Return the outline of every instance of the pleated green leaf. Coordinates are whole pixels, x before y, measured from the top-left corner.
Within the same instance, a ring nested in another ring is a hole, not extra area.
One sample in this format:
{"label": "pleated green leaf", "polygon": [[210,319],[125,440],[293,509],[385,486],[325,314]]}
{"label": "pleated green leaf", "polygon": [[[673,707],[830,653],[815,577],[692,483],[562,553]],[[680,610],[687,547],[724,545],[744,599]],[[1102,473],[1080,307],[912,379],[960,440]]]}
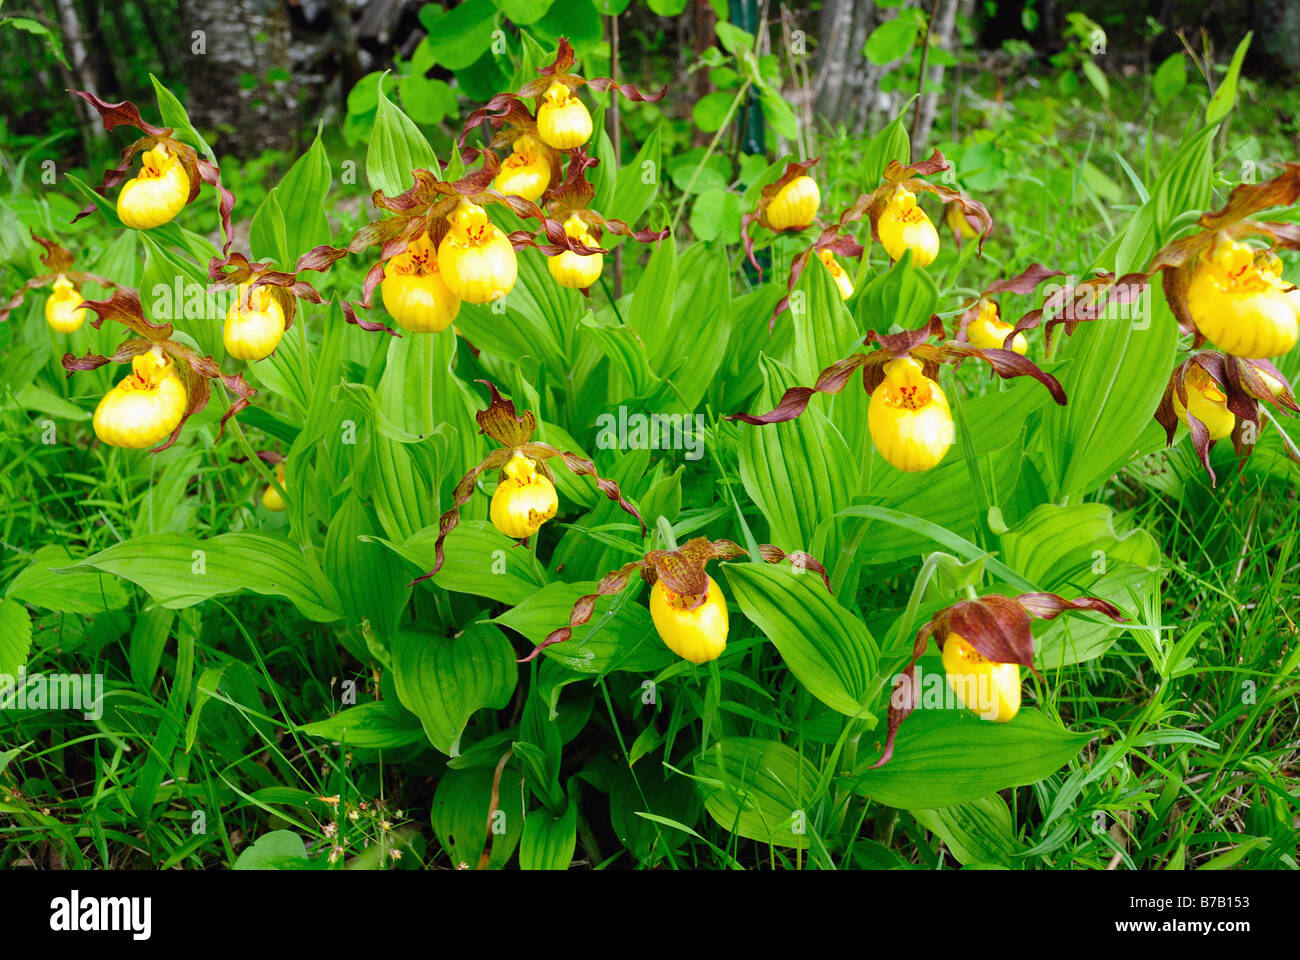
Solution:
{"label": "pleated green leaf", "polygon": [[735,737],[714,742],[694,762],[693,771],[708,814],[724,830],[744,838],[784,847],[805,848],[809,845],[808,829],[813,821],[812,805],[819,774],[816,767],[789,747],[779,742],[754,738]]}
{"label": "pleated green leaf", "polygon": [[871,750],[859,770],[855,790],[883,804],[910,809],[945,807],[970,802],[998,790],[1034,783],[1052,774],[1070,761],[1095,734],[1071,732],[1036,710],[1024,709],[1010,722],[1001,724],[985,721],[965,709],[924,709],[928,683],[934,683],[936,702],[948,702],[945,677],[936,658],[921,660],[922,704],[900,727],[892,760],[878,770],[867,769],[879,756]]}
{"label": "pleated green leaf", "polygon": [[341,617],[340,601],[332,585],[325,579],[315,558],[287,540],[259,533],[235,532],[206,539],[178,533],[164,533],[141,536],[107,548],[80,562],[74,569],[94,568],[128,579],[146,590],[156,601],[169,608],[188,607],[214,597],[236,593],[248,593],[286,598],[309,620],[328,623]]}
{"label": "pleated green leaf", "polygon": [[752,563],[729,563],[723,568],[734,597],[742,610],[776,646],[785,663],[812,695],[840,713],[857,717],[871,715],[868,708],[878,689],[875,675],[878,647],[864,623],[829,594],[819,574]]}
{"label": "pleated green leaf", "polygon": [[406,629],[399,631],[391,642],[392,665],[396,689],[402,704],[418,717],[430,742],[440,751],[451,756],[459,755],[459,740],[469,718],[477,711],[486,707],[500,709],[508,705],[515,688],[518,671],[513,648],[499,629],[488,624],[472,623],[457,636]]}

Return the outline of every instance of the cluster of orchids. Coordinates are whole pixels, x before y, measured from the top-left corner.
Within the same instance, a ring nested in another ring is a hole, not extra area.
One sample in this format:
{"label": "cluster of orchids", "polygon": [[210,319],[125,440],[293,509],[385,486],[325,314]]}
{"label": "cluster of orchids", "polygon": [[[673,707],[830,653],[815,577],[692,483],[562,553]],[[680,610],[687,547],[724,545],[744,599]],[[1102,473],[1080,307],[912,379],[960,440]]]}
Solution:
{"label": "cluster of orchids", "polygon": [[[1254,215],[1268,208],[1293,205],[1300,196],[1300,164],[1292,164],[1271,181],[1236,186],[1223,209],[1202,214],[1193,233],[1171,242],[1156,254],[1149,273],[1161,273],[1165,296],[1184,333],[1193,336],[1192,350],[1175,368],[1155,416],[1172,444],[1179,421],[1187,426],[1194,447],[1211,478],[1210,451],[1217,441],[1230,436],[1239,458],[1250,454],[1260,434],[1261,401],[1287,412],[1300,412],[1289,382],[1269,360],[1293,350],[1300,334],[1300,289],[1281,279],[1282,265],[1275,249],[1300,250],[1300,224],[1258,220]],[[1279,429],[1285,454],[1300,463],[1300,449]],[[1268,247],[1254,247],[1242,241],[1256,237],[1266,240]],[[1200,349],[1207,340],[1218,349]]]}
{"label": "cluster of orchids", "polygon": [[67,373],[95,369],[109,363],[131,363],[131,371],[101,398],[91,421],[96,435],[108,445],[141,450],[159,444],[158,450],[165,449],[175,442],[186,419],[205,408],[210,398],[211,381],[219,381],[235,398],[221,419],[221,426],[248,404],[254,392],[241,375],[225,375],[213,360],[174,338],[172,324],[155,322],[145,317],[136,290],[117,289],[108,300],[82,302],[78,308],[92,311],[97,316],[89,323],[98,329],[106,319],[122,324],[132,333],[109,357],[90,353],[78,358],[67,352],[61,360]]}
{"label": "cluster of orchids", "polygon": [[[451,182],[428,170],[411,171],[412,187],[395,197],[376,190],[372,200],[383,217],[358,231],[345,247],[320,246],[304,254],[290,273],[231,250],[234,195],[222,185],[218,167],[174,135],[175,130],[147,122],[132,102],[109,103],[86,91],[72,91],[97,110],[106,130],[133,127],[143,135],[123,150],[117,167],[105,173],[97,190],[103,197],[119,186],[114,209],[122,225],[143,231],[164,227],[197,198],[204,182],[216,189],[224,246],[208,267],[210,281],[235,293],[223,322],[223,343],[228,357],[254,364],[271,356],[294,321],[299,301],[320,304],[325,300],[302,273],[327,270],[341,258],[379,246],[379,256],[366,275],[360,307],[370,309],[376,287],[394,325],[413,333],[439,333],[453,324],[462,302],[481,304],[501,299],[513,288],[518,272],[516,250],[533,246],[547,256],[550,272],[559,284],[586,292],[604,271],[602,236],[608,232],[648,242],[664,238],[668,231],[636,230],[591,208],[595,193],[587,173],[598,161],[583,150],[594,130],[592,115],[577,93],[585,85],[641,101],[662,99],[667,89],[649,95],[606,78],[586,79],[571,72],[574,56],[568,41],[561,38],[554,61],[516,92],[500,94],[468,118],[460,143],[466,160],[480,160],[479,168]],[[172,362],[197,370],[183,347],[170,339],[171,327],[145,319],[136,295],[133,318],[120,303],[109,313],[149,338],[165,327],[157,348],[143,354],[119,351],[102,362],[131,360],[133,373],[103,399],[93,425],[103,443],[136,447],[174,441],[183,419],[206,403],[208,392]],[[45,310],[51,328],[66,335],[78,329],[97,305],[82,297],[81,285],[90,281],[115,290],[112,280],[73,270],[71,253],[40,237],[47,272],[28,281],[0,310],[3,321],[31,289],[53,285]],[[541,225],[534,231],[519,229],[506,233],[492,221],[487,210],[494,204]],[[345,320],[369,331],[395,332],[384,322],[368,319],[346,300],[340,303]],[[465,146],[470,132],[485,125],[491,132],[486,148]],[[215,361],[204,356],[200,380],[224,377]],[[238,387],[238,410],[252,393],[241,378],[227,378]],[[68,357],[64,363],[69,372],[100,364]],[[496,151],[508,147],[511,152],[503,163]],[[93,203],[77,215],[77,220],[98,208]],[[134,402],[119,403],[125,389]],[[141,165],[133,177],[130,172],[137,156]]]}
{"label": "cluster of orchids", "polygon": [[[374,205],[394,215],[360,230],[345,250],[356,254],[377,245],[381,256],[366,278],[362,304],[368,308],[377,285],[386,310],[401,328],[416,333],[439,333],[453,323],[463,302],[482,304],[500,300],[512,290],[518,273],[516,251],[532,246],[547,256],[550,274],[560,285],[586,292],[602,275],[606,250],[599,244],[605,231],[647,242],[664,238],[668,231],[634,230],[620,220],[605,217],[590,206],[595,194],[586,172],[599,162],[584,150],[595,128],[590,112],[577,93],[584,84],[603,91],[611,89],[632,100],[661,100],[667,89],[649,95],[606,78],[587,79],[570,72],[575,58],[567,39],[560,39],[555,60],[517,91],[499,94],[468,117],[459,142],[462,157],[480,167],[455,181],[444,181],[428,170],[413,170],[414,186],[396,198],[375,192]],[[520,219],[538,220],[540,234],[521,229],[505,233],[487,214],[491,205],[504,206]],[[490,131],[486,147],[468,146],[469,134],[484,126]],[[503,162],[497,151],[510,150]]]}
{"label": "cluster of orchids", "polygon": [[[835,256],[860,260],[866,249],[848,231],[852,224],[868,217],[872,239],[880,244],[893,262],[910,252],[913,265],[926,268],[937,256],[941,238],[932,221],[918,202],[917,194],[924,192],[939,196],[949,212],[946,217],[959,243],[963,237],[978,236],[981,247],[993,224],[986,207],[960,191],[923,179],[951,168],[938,149],[928,160],[906,165],[894,160],[886,167],[880,185],[861,195],[832,222],[819,224],[820,230],[811,245],[793,258],[786,287],[792,292],[808,263],[815,257],[825,266],[844,300],[853,294],[853,281]],[[760,275],[762,270],[755,256],[754,226],[764,227],[774,235],[798,235],[815,224],[821,201],[820,188],[808,172],[819,160],[814,159],[789,163],[779,178],[762,189],[756,208],[742,217],[742,232],[747,258]],[[789,304],[788,295],[777,304],[771,319],[772,325]]]}

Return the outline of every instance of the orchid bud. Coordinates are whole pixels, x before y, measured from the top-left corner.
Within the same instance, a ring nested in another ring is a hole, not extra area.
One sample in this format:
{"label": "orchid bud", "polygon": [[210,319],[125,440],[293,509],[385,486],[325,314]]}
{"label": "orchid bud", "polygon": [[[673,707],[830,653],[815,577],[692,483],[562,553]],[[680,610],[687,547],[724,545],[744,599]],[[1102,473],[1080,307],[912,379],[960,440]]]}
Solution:
{"label": "orchid bud", "polygon": [[504,194],[518,196],[530,201],[538,200],[550,184],[551,174],[550,164],[534,138],[525,134],[515,139],[511,156],[505,160],[493,184],[496,190]]}
{"label": "orchid bud", "polygon": [[60,273],[53,284],[53,289],[45,304],[45,316],[51,328],[60,333],[71,333],[80,328],[85,321],[87,310],[76,306],[84,300],[79,288]]}
{"label": "orchid bud", "polygon": [[223,342],[228,355],[246,361],[262,360],[273,353],[284,334],[286,323],[284,310],[266,286],[255,288],[250,297],[248,284],[240,284],[235,302],[228,308],[223,331]]}
{"label": "orchid bud", "polygon": [[792,180],[779,190],[767,206],[764,215],[768,226],[774,230],[803,229],[812,223],[820,204],[820,192],[816,181],[807,176],[801,176]]}
{"label": "orchid bud", "polygon": [[488,218],[483,208],[463,198],[459,205],[448,217],[450,228],[438,247],[438,266],[445,284],[457,298],[474,303],[488,303],[504,297],[513,287],[517,274],[517,259],[510,241]]}
{"label": "orchid bud", "polygon": [[461,301],[448,287],[439,268],[438,256],[426,234],[411,241],[405,251],[390,259],[386,264],[380,288],[383,305],[400,327],[415,333],[437,333],[450,326],[458,314]]}
{"label": "orchid bud", "polygon": [[[280,512],[286,510],[286,503],[274,485],[268,484],[263,493],[261,500],[263,506],[267,509],[274,512]],[[283,488],[285,481],[285,463],[278,463],[275,468],[275,477]]]}
{"label": "orchid bud", "polygon": [[[553,277],[560,285],[576,289],[588,288],[600,278],[603,267],[603,255],[599,253],[586,255],[567,250],[557,255],[548,258],[548,267]],[[569,216],[564,225],[566,235],[589,247],[599,247],[599,241],[591,234],[583,220],[576,216]]]}
{"label": "orchid bud", "polygon": [[963,704],[984,719],[994,722],[1006,722],[1015,717],[1021,705],[1021,682],[1019,665],[1015,663],[1000,663],[987,659],[958,634],[950,632],[944,640],[942,651],[942,662],[950,685]]}
{"label": "orchid bud", "polygon": [[833,252],[829,249],[823,249],[818,254],[821,261],[830,273],[843,299],[847,299],[853,294],[853,284],[846,271],[836,262]]}
{"label": "orchid bud", "polygon": [[1233,433],[1236,417],[1227,407],[1227,396],[1213,379],[1201,366],[1192,364],[1188,369],[1184,384],[1188,398],[1186,406],[1178,399],[1177,391],[1173,392],[1172,401],[1176,415],[1184,424],[1188,424],[1188,411],[1207,428],[1211,442],[1222,439]]}
{"label": "orchid bud", "polygon": [[[1000,319],[997,306],[992,300],[981,300],[977,317],[968,325],[966,332],[970,342],[981,349],[1003,349],[1007,337],[1013,329],[1013,325]],[[1023,333],[1017,333],[1013,339],[1011,349],[1016,353],[1023,355],[1027,353],[1027,341]]]}

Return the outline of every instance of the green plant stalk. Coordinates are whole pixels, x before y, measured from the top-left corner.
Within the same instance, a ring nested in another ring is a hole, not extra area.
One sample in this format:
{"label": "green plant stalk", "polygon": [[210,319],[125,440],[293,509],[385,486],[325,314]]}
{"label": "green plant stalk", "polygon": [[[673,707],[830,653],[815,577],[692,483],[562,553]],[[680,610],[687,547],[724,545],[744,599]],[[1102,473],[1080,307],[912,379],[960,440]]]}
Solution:
{"label": "green plant stalk", "polygon": [[696,167],[684,191],[671,223],[671,230],[675,233],[686,203],[700,172],[716,148],[723,132],[728,126],[737,108],[753,83],[752,79],[746,79],[730,105],[721,125],[715,133],[699,163]]}

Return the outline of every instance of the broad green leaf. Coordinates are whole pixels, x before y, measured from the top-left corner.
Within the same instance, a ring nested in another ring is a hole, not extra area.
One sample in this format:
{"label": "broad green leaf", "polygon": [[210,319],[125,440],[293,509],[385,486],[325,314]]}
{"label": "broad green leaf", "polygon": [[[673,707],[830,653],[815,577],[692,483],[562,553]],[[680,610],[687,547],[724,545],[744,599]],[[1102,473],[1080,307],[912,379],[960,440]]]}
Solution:
{"label": "broad green leaf", "polygon": [[496,11],[491,0],[467,0],[444,12],[437,5],[429,4],[420,9],[420,21],[427,31],[432,56],[439,65],[454,71],[470,66],[491,48],[496,21]]}
{"label": "broad green leaf", "polygon": [[[618,172],[609,215],[635,227],[657,195],[661,176],[661,127],[657,124],[633,159]],[[616,236],[605,237],[607,243],[618,241]]]}
{"label": "broad green leaf", "polygon": [[[574,629],[571,640],[545,648],[542,655],[580,673],[604,674],[613,670],[654,671],[670,665],[676,659],[657,636],[647,608],[636,602],[634,587],[629,587],[624,594],[611,598],[603,597],[597,601],[594,613],[589,622]],[[582,596],[594,593],[596,584],[592,582],[553,583],[527,597],[491,621],[517,631],[534,643],[540,643],[553,631],[568,624],[573,605]]]}
{"label": "broad green leaf", "polygon": [[410,189],[414,182],[411,171],[422,168],[438,174],[440,168],[430,145],[418,128],[401,110],[390,101],[381,88],[377,86],[377,110],[366,159],[367,177],[372,187],[391,197]]}
{"label": "broad green leaf", "polygon": [[879,333],[887,333],[895,326],[906,329],[914,329],[927,322],[938,306],[939,292],[928,272],[913,266],[909,254],[886,270],[878,274],[862,289],[855,308],[857,322],[862,331],[873,330]]}
{"label": "broad green leaf", "polygon": [[929,810],[913,810],[912,814],[922,826],[939,836],[957,860],[964,865],[994,863],[1010,869],[1016,866],[1015,856],[1022,848],[1022,844],[1016,839],[1010,810],[1005,800],[998,794],[992,794],[964,804]]}
{"label": "broad green leaf", "polygon": [[349,747],[368,749],[396,748],[422,742],[425,736],[416,717],[400,706],[384,701],[371,701],[347,708],[328,718],[300,726],[299,731],[307,735],[341,743]]}
{"label": "broad green leaf", "polygon": [[419,718],[430,741],[438,750],[451,756],[459,755],[459,740],[469,718],[478,710],[486,707],[501,709],[507,706],[515,688],[518,670],[512,646],[499,629],[486,624],[472,623],[457,636],[406,629],[396,632],[391,643],[393,676],[397,692],[402,704]]}
{"label": "broad green leaf", "polygon": [[697,824],[702,810],[701,799],[694,783],[688,778],[644,764],[634,773],[633,769],[621,764],[611,777],[609,788],[609,823],[620,843],[645,867],[655,866],[687,840],[687,832],[665,826],[665,819],[689,830]]}
{"label": "broad green leaf", "polygon": [[[1097,596],[1129,609],[1135,591],[1139,597],[1158,588],[1161,553],[1155,540],[1146,530],[1117,531],[1112,509],[1100,502],[1065,505],[1041,504],[1001,538],[1003,560],[1044,589],[1071,597]],[[1070,616],[1053,621],[1035,641],[1037,659],[1048,670],[1100,656],[1123,628],[1097,618]]]}
{"label": "broad green leaf", "polygon": [[107,548],[78,563],[73,569],[95,568],[132,581],[147,591],[156,601],[169,608],[188,607],[214,597],[235,593],[249,593],[286,598],[310,621],[329,622],[340,618],[339,598],[310,555],[286,540],[258,533],[236,532],[205,539],[191,535],[168,533],[144,535]]}
{"label": "broad green leaf", "polygon": [[298,159],[273,190],[283,215],[286,229],[283,268],[291,271],[299,256],[316,246],[329,243],[332,237],[326,213],[332,180],[331,166],[318,131],[309,149]]}
{"label": "broad green leaf", "polygon": [[1230,113],[1235,103],[1239,77],[1244,59],[1254,33],[1247,33],[1236,48],[1227,72],[1212,96],[1206,110],[1206,125],[1215,125]]}
{"label": "broad green leaf", "polygon": [[1083,59],[1080,64],[1082,70],[1085,76],[1104,102],[1109,102],[1110,96],[1109,82],[1105,74],[1092,59]]}
{"label": "broad green leaf", "polygon": [[486,867],[500,870],[512,856],[524,830],[523,791],[518,761],[510,761],[504,768],[498,790],[498,805],[490,824],[488,816],[492,798],[494,771],[490,768],[448,770],[439,778],[432,805],[431,819],[434,832],[445,853],[450,857],[452,866],[458,869],[477,869],[487,844],[491,842],[491,850]]}
{"label": "broad green leaf", "polygon": [[[485,597],[511,605],[518,604],[536,592],[545,582],[544,575],[530,551],[499,532],[488,521],[462,521],[447,537],[444,544],[445,563],[432,582],[442,589]],[[434,548],[438,532],[438,524],[431,524],[400,544],[384,540],[379,541],[423,570],[431,570],[434,560]]]}
{"label": "broad green leaf", "polygon": [[940,705],[949,702],[945,675],[936,658],[926,658],[920,664],[933,667],[921,677],[921,705],[901,724],[892,759],[880,769],[868,769],[877,756],[867,757],[859,771],[853,789],[885,805],[909,809],[947,807],[974,801],[995,791],[1034,783],[1052,774],[1077,755],[1094,734],[1071,732],[1036,710],[1024,709],[1010,722],[1002,724],[985,721],[964,709],[925,709],[928,696]]}
{"label": "broad green leaf", "polygon": [[865,189],[872,189],[882,180],[884,171],[892,159],[906,164],[910,159],[910,136],[904,121],[913,103],[910,99],[895,118],[875,135],[867,145],[863,155],[861,167],[861,181]]}
{"label": "broad green leaf", "polygon": [[1178,51],[1164,60],[1154,73],[1152,80],[1152,89],[1157,100],[1162,104],[1167,104],[1182,91],[1186,84],[1186,56],[1182,51]]}
{"label": "broad green leaf", "polygon": [[919,33],[919,24],[909,16],[902,15],[883,23],[874,29],[866,41],[863,51],[864,56],[873,64],[883,66],[900,59],[908,54],[917,40]]}
{"label": "broad green leaf", "polygon": [[210,147],[191,122],[182,103],[154,74],[150,73],[150,79],[156,93],[163,126],[173,127],[179,139],[197,148],[202,157],[215,164],[216,156]]}
{"label": "broad green leaf", "polygon": [[0,675],[14,676],[26,663],[30,647],[32,629],[29,613],[22,603],[10,597],[0,600]]}
{"label": "broad green leaf", "polygon": [[566,870],[572,862],[576,846],[577,804],[570,801],[562,815],[554,816],[546,809],[535,810],[528,813],[524,823],[519,846],[519,865],[522,870]]}
{"label": "broad green leaf", "polygon": [[729,563],[723,567],[735,599],[746,616],[774,643],[786,665],[812,695],[841,713],[854,717],[870,717],[869,706],[882,682],[875,676],[878,647],[864,623],[832,597],[819,574],[751,563]]}
{"label": "broad green leaf", "polygon": [[545,15],[556,0],[497,0],[497,6],[508,19],[513,23],[520,26],[531,24]]}
{"label": "broad green leaf", "polygon": [[5,592],[8,599],[63,613],[94,614],[106,610],[122,609],[129,601],[129,593],[120,581],[95,571],[70,568],[77,560],[64,546],[48,545],[36,550],[31,560],[11,582]]}
{"label": "broad green leaf", "polygon": [[262,835],[251,845],[242,851],[231,869],[238,870],[267,870],[300,869],[309,863],[304,841],[297,834],[287,830],[277,830]]}
{"label": "broad green leaf", "polygon": [[775,741],[752,738],[736,737],[716,741],[694,760],[693,771],[707,812],[724,831],[761,843],[787,847],[804,848],[809,845],[808,831],[813,820],[813,797],[818,781],[818,772],[815,766],[786,745]]}
{"label": "broad green leaf", "polygon": [[[801,416],[787,423],[760,426],[742,425],[740,443],[740,476],[746,492],[759,507],[770,527],[770,541],[785,550],[810,549],[819,522],[826,515],[848,505],[853,489],[846,471],[855,465],[844,439],[813,402]],[[766,385],[754,401],[755,409],[770,410],[787,387],[798,385],[797,379],[773,360],[762,359]]]}
{"label": "broad green leaf", "polygon": [[343,616],[355,625],[367,620],[376,634],[385,638],[392,635],[400,622],[402,612],[410,595],[409,567],[396,555],[371,539],[380,533],[379,524],[355,494],[349,494],[332,520],[325,539],[324,568],[328,579],[336,586]]}

